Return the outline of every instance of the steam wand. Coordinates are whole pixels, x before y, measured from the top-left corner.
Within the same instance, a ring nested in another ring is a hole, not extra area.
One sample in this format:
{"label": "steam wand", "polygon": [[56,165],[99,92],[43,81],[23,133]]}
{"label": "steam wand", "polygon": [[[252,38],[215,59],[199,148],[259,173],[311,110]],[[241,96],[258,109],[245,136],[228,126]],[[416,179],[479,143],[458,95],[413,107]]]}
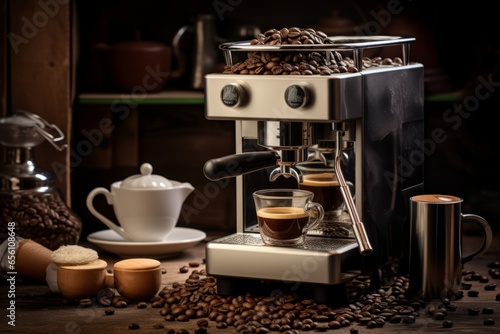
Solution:
{"label": "steam wand", "polygon": [[351,218],[353,230],[359,249],[361,255],[368,255],[372,254],[373,250],[367,235],[363,224],[360,220],[353,198],[347,185],[341,170],[342,140],[343,130],[336,128],[336,123],[334,124],[335,140],[335,156],[334,161],[335,171],[340,187],[341,192],[347,208],[350,218]]}

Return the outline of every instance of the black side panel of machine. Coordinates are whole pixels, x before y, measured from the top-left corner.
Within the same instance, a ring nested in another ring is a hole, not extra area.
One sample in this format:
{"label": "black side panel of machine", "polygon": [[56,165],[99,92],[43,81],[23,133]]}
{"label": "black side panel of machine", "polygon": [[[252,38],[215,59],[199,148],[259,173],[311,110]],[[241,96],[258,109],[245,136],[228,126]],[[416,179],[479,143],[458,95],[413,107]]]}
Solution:
{"label": "black side panel of machine", "polygon": [[423,191],[423,178],[424,156],[421,145],[424,135],[424,107],[423,66],[410,67],[386,71],[365,72],[364,79],[363,152],[363,211],[362,218],[374,251],[372,255],[363,258],[363,271],[367,272],[383,266],[391,261],[401,259],[400,271],[405,271],[405,258],[408,254],[409,246],[409,198]]}

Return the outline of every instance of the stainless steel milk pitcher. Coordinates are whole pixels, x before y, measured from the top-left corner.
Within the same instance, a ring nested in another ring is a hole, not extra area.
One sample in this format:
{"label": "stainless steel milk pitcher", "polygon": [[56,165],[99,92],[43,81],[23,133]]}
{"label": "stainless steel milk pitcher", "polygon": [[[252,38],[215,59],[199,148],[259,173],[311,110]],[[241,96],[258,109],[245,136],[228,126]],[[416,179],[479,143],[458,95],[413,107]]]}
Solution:
{"label": "stainless steel milk pitcher", "polygon": [[[484,253],[490,246],[492,239],[492,231],[490,226],[484,218],[473,214],[463,214],[461,210],[462,199],[455,196],[429,194],[410,197],[411,240],[410,259],[410,286],[413,292],[425,299],[434,299],[453,298],[460,288],[462,275],[463,264]],[[463,227],[464,223],[473,223],[478,225],[483,233],[483,243],[474,253],[464,257],[462,251],[462,239]]]}

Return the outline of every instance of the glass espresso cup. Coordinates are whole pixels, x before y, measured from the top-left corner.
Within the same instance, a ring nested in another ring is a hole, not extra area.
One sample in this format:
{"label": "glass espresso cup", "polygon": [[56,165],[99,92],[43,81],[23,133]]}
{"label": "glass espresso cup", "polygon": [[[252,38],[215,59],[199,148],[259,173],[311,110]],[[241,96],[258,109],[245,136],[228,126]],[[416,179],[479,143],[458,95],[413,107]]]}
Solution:
{"label": "glass espresso cup", "polygon": [[323,207],[318,203],[312,201],[314,196],[313,192],[297,189],[267,189],[257,191],[253,193],[259,229],[261,237],[264,243],[268,245],[279,246],[290,246],[303,245],[308,231],[315,228],[321,221],[324,215]]}
{"label": "glass espresso cup", "polygon": [[[303,180],[298,185],[299,189],[310,191],[314,193],[314,199],[323,206],[325,213],[325,217],[329,219],[341,215],[346,209],[346,205],[340,189],[340,185],[333,168],[331,167],[327,167],[320,163],[307,163],[303,164],[298,164],[297,167],[301,172],[303,176]],[[353,184],[347,181],[346,182],[350,189],[352,194],[354,190]]]}

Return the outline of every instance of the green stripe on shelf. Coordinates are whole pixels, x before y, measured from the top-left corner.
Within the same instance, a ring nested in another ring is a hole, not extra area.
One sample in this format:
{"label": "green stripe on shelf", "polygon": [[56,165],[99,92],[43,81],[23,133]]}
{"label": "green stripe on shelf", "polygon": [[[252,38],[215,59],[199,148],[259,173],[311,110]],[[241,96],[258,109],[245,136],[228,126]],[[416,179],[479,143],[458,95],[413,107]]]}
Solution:
{"label": "green stripe on shelf", "polygon": [[428,102],[456,102],[460,101],[461,97],[461,92],[449,92],[447,93],[443,93],[428,95],[425,100]]}
{"label": "green stripe on shelf", "polygon": [[179,94],[173,93],[166,96],[161,93],[159,97],[152,94],[145,97],[135,98],[122,94],[80,94],[77,101],[81,104],[91,105],[122,104],[155,105],[182,105],[194,105],[203,104],[205,101],[203,94],[192,93],[188,94],[181,92]]}

